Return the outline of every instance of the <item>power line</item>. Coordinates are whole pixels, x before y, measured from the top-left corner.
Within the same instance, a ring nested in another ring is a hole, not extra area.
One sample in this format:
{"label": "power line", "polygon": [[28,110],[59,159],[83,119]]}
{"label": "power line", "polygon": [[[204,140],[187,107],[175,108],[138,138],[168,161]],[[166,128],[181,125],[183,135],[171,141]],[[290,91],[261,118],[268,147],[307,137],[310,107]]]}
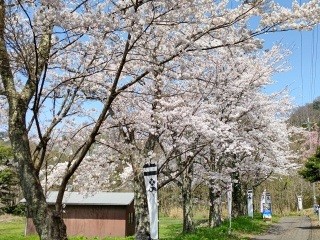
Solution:
{"label": "power line", "polygon": [[315,50],[315,58],[314,71],[315,69],[314,76],[314,95],[316,98],[316,80],[318,76],[317,75],[317,71],[318,67],[317,69],[318,57],[318,51],[319,35],[319,25],[317,25],[315,29],[316,33]]}
{"label": "power line", "polygon": [[311,76],[310,85],[310,90],[309,95],[311,103],[314,98],[314,86],[315,82],[314,77],[315,68],[314,70],[315,56],[315,32],[316,31],[312,30],[312,34],[311,51],[311,56],[310,73],[310,78]]}
{"label": "power line", "polygon": [[301,86],[301,96],[302,100],[301,101],[303,105],[304,102],[304,85],[303,68],[303,38],[302,33],[303,32],[299,31],[300,35],[300,70]]}

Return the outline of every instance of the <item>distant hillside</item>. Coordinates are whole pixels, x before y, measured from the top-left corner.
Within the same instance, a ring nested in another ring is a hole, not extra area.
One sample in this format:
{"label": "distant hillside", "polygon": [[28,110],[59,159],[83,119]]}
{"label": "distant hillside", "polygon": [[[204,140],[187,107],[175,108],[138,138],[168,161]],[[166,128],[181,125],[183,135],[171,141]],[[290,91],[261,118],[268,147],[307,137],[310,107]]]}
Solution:
{"label": "distant hillside", "polygon": [[308,118],[310,123],[310,127],[315,124],[317,124],[320,128],[320,97],[319,97],[315,99],[313,103],[310,103],[303,106],[301,106],[295,109],[292,113],[288,121],[289,124],[295,126],[300,127],[302,126],[307,128],[308,126]]}

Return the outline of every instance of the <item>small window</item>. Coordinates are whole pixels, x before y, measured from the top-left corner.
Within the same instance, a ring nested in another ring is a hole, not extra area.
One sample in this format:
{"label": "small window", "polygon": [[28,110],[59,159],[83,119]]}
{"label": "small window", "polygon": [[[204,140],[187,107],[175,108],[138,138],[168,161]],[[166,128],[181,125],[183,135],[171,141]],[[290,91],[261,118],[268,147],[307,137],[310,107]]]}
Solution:
{"label": "small window", "polygon": [[134,222],[134,213],[129,213],[129,224],[135,223]]}

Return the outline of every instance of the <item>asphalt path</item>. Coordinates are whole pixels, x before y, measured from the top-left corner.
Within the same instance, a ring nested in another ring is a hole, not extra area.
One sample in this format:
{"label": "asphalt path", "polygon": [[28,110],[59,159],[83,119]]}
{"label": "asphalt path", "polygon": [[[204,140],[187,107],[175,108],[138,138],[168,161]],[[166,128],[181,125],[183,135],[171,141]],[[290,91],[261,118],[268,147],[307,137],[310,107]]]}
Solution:
{"label": "asphalt path", "polygon": [[285,217],[281,218],[279,222],[275,224],[273,224],[265,235],[256,236],[251,240],[320,240],[320,227],[318,222],[312,221],[309,217],[305,216],[294,216],[292,217]]}

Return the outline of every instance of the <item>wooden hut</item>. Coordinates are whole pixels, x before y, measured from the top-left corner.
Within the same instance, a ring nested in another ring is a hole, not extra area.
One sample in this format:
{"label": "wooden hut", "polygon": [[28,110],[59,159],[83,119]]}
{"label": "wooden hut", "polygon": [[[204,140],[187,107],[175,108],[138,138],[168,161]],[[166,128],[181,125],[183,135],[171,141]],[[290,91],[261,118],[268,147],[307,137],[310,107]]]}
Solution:
{"label": "wooden hut", "polygon": [[[102,237],[111,236],[117,236],[121,237],[134,235],[135,231],[134,216],[134,207],[133,203],[134,193],[106,192],[99,192],[94,195],[90,195],[86,196],[77,192],[66,192],[63,199],[64,209],[63,216],[67,229],[68,236]],[[35,227],[31,218],[27,215],[26,228],[26,235],[35,234],[36,232]],[[57,197],[57,192],[50,192],[47,197],[47,203],[53,207]]]}

